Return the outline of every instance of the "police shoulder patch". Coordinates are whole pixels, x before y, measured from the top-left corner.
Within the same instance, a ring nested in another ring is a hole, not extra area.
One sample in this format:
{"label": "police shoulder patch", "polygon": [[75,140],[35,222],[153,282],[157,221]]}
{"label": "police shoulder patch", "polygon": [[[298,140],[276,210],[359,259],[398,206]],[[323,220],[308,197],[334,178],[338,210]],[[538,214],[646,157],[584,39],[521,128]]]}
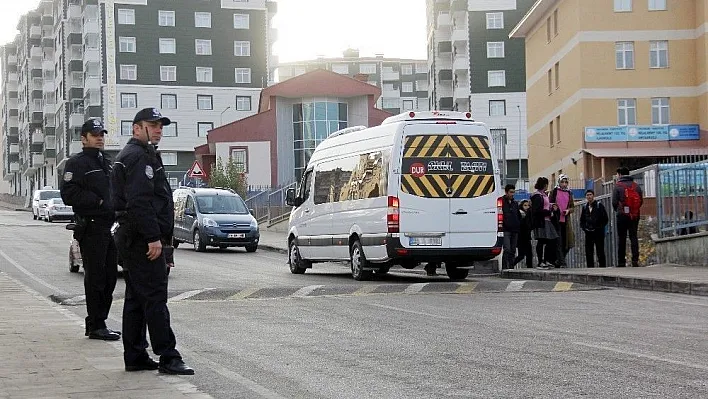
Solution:
{"label": "police shoulder patch", "polygon": [[73,173],[71,172],[65,172],[63,178],[64,181],[67,182],[71,181],[73,177]]}
{"label": "police shoulder patch", "polygon": [[148,178],[151,179],[154,177],[154,173],[153,168],[149,165],[148,164],[145,168],[145,173]]}

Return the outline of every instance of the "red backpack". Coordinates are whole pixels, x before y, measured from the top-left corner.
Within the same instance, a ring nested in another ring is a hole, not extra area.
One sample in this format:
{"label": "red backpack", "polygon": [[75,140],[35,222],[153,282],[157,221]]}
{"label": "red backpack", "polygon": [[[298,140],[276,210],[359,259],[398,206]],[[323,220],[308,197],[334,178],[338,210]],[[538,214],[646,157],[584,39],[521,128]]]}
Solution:
{"label": "red backpack", "polygon": [[[642,200],[637,190],[638,185],[634,182],[630,182],[629,184],[622,184],[624,187],[624,201],[620,203],[620,208],[622,213],[628,215],[632,219],[638,219],[640,215],[640,209]],[[626,208],[629,208],[627,213]]]}

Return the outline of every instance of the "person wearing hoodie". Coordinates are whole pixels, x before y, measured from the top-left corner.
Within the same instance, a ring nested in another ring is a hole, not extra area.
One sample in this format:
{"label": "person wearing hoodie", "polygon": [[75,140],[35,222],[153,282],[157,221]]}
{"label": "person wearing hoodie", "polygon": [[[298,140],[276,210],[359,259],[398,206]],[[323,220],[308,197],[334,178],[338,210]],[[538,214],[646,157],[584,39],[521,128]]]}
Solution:
{"label": "person wearing hoodie", "polygon": [[597,251],[598,263],[600,268],[606,267],[606,261],[604,245],[607,225],[609,220],[607,212],[603,204],[595,200],[595,195],[593,190],[586,190],[586,197],[587,203],[582,207],[580,219],[580,227],[585,233],[586,268],[594,268],[594,252]]}
{"label": "person wearing hoodie", "polygon": [[520,228],[520,214],[518,204],[514,199],[515,189],[515,185],[509,184],[505,186],[505,195],[500,198],[502,202],[503,224],[503,233],[504,235],[503,246],[502,269],[509,269],[513,268],[515,262],[518,239]]}
{"label": "person wearing hoodie", "polygon": [[569,180],[567,175],[561,174],[558,179],[557,186],[550,192],[549,199],[552,204],[557,204],[559,213],[557,223],[557,228],[560,239],[556,249],[556,266],[561,267],[567,267],[566,256],[570,249],[574,247],[574,233],[571,223],[570,216],[574,208],[574,200],[572,192],[569,188]]}
{"label": "person wearing hoodie", "polygon": [[544,269],[553,268],[554,266],[550,260],[554,258],[556,242],[558,238],[558,234],[552,223],[553,212],[557,209],[557,205],[552,205],[546,192],[549,182],[547,178],[543,177],[539,177],[534,187],[536,190],[531,197],[531,204],[532,226],[535,238],[537,239],[536,251],[538,259],[538,269]]}
{"label": "person wearing hoodie", "polygon": [[612,204],[616,214],[616,223],[618,235],[618,262],[617,267],[626,267],[626,243],[627,235],[629,235],[632,257],[632,267],[639,267],[639,254],[638,231],[640,216],[640,209],[643,203],[643,192],[641,186],[636,183],[630,173],[628,167],[621,167],[617,169],[617,181],[612,196]]}
{"label": "person wearing hoodie", "polygon": [[514,265],[518,264],[520,261],[525,259],[526,267],[528,268],[532,268],[533,254],[531,239],[532,223],[531,208],[531,204],[529,200],[522,200],[519,206],[519,210],[521,217],[517,248],[518,248],[518,255],[514,261]]}

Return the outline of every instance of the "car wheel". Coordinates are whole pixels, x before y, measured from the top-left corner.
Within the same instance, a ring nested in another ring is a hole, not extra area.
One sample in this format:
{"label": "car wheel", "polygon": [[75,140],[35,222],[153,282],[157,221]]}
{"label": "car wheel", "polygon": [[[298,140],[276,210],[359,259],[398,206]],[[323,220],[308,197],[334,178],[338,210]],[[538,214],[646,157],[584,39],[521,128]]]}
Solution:
{"label": "car wheel", "polygon": [[33,211],[33,220],[37,220],[38,219],[38,215]]}
{"label": "car wheel", "polygon": [[193,238],[193,242],[194,250],[197,252],[204,252],[206,249],[206,244],[202,242],[201,237],[199,230],[195,230]]}
{"label": "car wheel", "polygon": [[51,217],[51,215],[48,215],[46,220],[48,221],[46,222],[52,223],[53,221]]}
{"label": "car wheel", "polygon": [[71,246],[69,249],[69,271],[72,273],[78,273],[79,271],[80,266],[75,264],[75,261],[73,253]]}
{"label": "car wheel", "polygon": [[447,262],[445,266],[448,277],[452,280],[463,280],[467,277],[469,273],[469,269],[463,269],[459,268],[457,264],[447,264]]}
{"label": "car wheel", "polygon": [[245,248],[248,253],[252,253],[257,251],[257,245],[249,245],[245,247]]}
{"label": "car wheel", "polygon": [[173,238],[172,243],[173,248],[178,248],[178,247],[180,243],[180,241],[177,241],[177,240]]}
{"label": "car wheel", "polygon": [[289,249],[289,257],[288,261],[290,270],[292,274],[304,274],[307,268],[311,268],[311,263],[302,259],[300,256],[299,249],[295,240],[296,239],[290,240]]}
{"label": "car wheel", "polygon": [[352,246],[350,252],[350,257],[352,277],[358,281],[362,281],[369,280],[373,274],[371,270],[365,270],[364,268],[368,266],[368,262],[365,258],[360,242],[357,239]]}

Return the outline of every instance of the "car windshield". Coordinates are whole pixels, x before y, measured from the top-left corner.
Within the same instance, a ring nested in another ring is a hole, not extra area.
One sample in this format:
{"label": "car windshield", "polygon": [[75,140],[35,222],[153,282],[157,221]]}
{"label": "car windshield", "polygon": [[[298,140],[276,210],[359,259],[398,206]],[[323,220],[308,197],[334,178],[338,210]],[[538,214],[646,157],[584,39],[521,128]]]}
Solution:
{"label": "car windshield", "polygon": [[61,198],[60,191],[56,190],[58,191],[44,191],[40,192],[39,200],[47,200],[55,198]]}
{"label": "car windshield", "polygon": [[198,210],[203,214],[245,214],[249,212],[240,197],[232,195],[206,195],[204,196],[198,196],[196,199]]}

